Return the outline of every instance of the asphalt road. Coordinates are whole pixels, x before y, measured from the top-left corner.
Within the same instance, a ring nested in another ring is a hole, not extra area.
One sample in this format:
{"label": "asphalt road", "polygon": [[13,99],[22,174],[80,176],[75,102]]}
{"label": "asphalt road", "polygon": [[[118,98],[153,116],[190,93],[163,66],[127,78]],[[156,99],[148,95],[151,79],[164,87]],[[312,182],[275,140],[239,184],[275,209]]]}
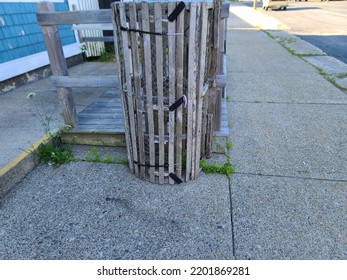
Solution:
{"label": "asphalt road", "polygon": [[272,16],[286,25],[290,28],[289,32],[314,45],[321,49],[326,53],[346,63],[347,63],[347,1],[312,2],[300,2],[290,1],[288,9],[286,11],[280,10],[271,10],[265,11],[261,10],[261,3],[258,4],[259,9],[265,14]]}

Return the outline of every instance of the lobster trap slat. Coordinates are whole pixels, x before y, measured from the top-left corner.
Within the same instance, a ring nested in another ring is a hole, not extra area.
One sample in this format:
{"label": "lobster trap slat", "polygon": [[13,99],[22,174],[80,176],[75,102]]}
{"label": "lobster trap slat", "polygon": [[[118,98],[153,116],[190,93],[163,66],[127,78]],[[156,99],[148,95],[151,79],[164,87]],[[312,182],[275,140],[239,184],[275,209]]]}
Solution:
{"label": "lobster trap slat", "polygon": [[[148,122],[147,120],[148,128],[149,140],[147,143],[149,150],[148,156],[150,165],[149,170],[150,181],[155,183],[155,154],[154,131],[153,106],[152,99],[153,98],[152,91],[153,87],[152,82],[152,72],[151,43],[151,39],[149,34],[143,34],[143,52],[144,64],[143,79],[145,82],[145,90],[147,98],[146,101],[147,114]],[[150,30],[149,8],[147,3],[142,3],[142,26],[143,30]]]}
{"label": "lobster trap slat", "polygon": [[[175,65],[175,67],[169,67],[169,104],[173,104],[175,100],[176,70],[175,72],[176,62],[176,51],[172,51],[176,49],[175,43],[176,45],[176,36],[169,36],[168,39],[169,61],[169,65]],[[169,145],[168,150],[169,162],[169,174],[175,172],[174,164],[175,148],[175,117],[174,113],[170,113],[169,116],[168,130],[169,136]],[[172,34],[176,33],[176,22],[174,21],[168,23],[168,32]],[[168,14],[172,14],[172,13],[177,6],[173,3],[169,3],[168,8]],[[169,178],[169,183],[173,185],[174,181],[172,178]]]}
{"label": "lobster trap slat", "polygon": [[[130,39],[131,45],[135,49],[130,53],[132,54],[133,68],[133,78],[134,86],[133,88],[135,93],[136,103],[136,110],[135,112],[137,124],[141,124],[143,122],[142,103],[142,97],[141,84],[140,71],[139,51],[138,42],[136,33],[130,33]],[[140,178],[145,179],[145,153],[144,130],[142,125],[137,125],[138,134],[137,132],[139,151]],[[129,16],[130,22],[129,24],[130,28],[135,29],[137,28],[137,14],[136,7],[135,3],[129,3]]]}
{"label": "lobster trap slat", "polygon": [[[202,143],[202,138],[205,138],[202,132],[203,107],[205,92],[206,85],[204,88],[204,84],[205,78],[204,72],[206,61],[206,52],[207,46],[206,48],[207,38],[207,30],[208,18],[207,9],[201,9],[201,35],[199,43],[201,47],[200,48],[198,71],[198,75],[197,80],[198,78],[197,89],[197,103],[196,122],[195,151],[195,155],[200,155],[201,151]],[[200,162],[200,158],[195,157],[195,170],[197,170]]]}
{"label": "lobster trap slat", "polygon": [[[159,149],[159,183],[162,184],[164,183],[164,144],[165,146],[164,139],[164,109],[163,94],[164,96],[163,77],[164,73],[163,72],[164,61],[163,52],[163,36],[157,35],[159,36],[155,36],[155,46],[156,52],[155,50],[156,58],[155,56],[156,64],[155,62],[156,72],[157,92],[158,100],[157,123],[158,121],[159,143],[158,142]],[[155,33],[159,34],[163,32],[162,19],[162,11],[160,3],[156,2],[154,5],[155,29]]]}
{"label": "lobster trap slat", "polygon": [[[137,135],[135,124],[134,108],[133,91],[133,81],[132,81],[134,73],[133,74],[134,63],[128,63],[125,60],[124,65],[124,73],[125,83],[122,87],[122,91],[126,96],[127,103],[129,115],[130,131],[130,136],[132,148],[133,159],[134,163],[138,162]],[[121,35],[123,44],[122,49],[124,53],[124,59],[128,58],[132,59],[132,51],[128,47],[131,41],[129,43],[129,35],[123,32],[119,35]],[[127,25],[127,17],[124,3],[119,4],[119,14],[120,24]],[[134,169],[136,176],[138,173],[138,166],[139,165],[135,164]]]}
{"label": "lobster trap slat", "polygon": [[121,68],[120,75],[122,100],[123,104],[126,126],[128,125],[127,148],[131,155],[129,166],[136,176],[159,184],[168,183],[172,184],[197,178],[200,170],[199,164],[204,134],[202,128],[202,115],[207,82],[205,77],[206,61],[206,48],[208,32],[208,11],[212,6],[202,2],[185,2],[182,11],[182,3],[144,2],[140,3],[132,2],[119,2],[113,4],[114,19],[117,42],[116,46]]}
{"label": "lobster trap slat", "polygon": [[[118,59],[118,63],[116,63],[116,64],[118,68],[118,72],[120,77],[120,80],[121,88],[124,84],[124,80],[125,76],[124,71],[125,66],[124,65],[124,54],[122,51],[123,41],[122,43],[122,38],[116,28],[116,24],[113,24],[114,33],[117,34],[114,41],[115,47],[115,52],[117,53]],[[122,107],[122,109],[124,117],[124,124],[129,122],[129,115],[126,97],[124,94],[120,94],[122,102],[121,101]],[[127,158],[129,167],[131,172],[134,172],[134,168],[132,152],[131,145],[126,144],[127,154]],[[125,140],[127,144],[131,142],[129,127],[128,125],[124,125],[125,136]],[[114,23],[119,20],[119,13],[117,13],[113,9],[112,15],[112,19],[113,23]]]}
{"label": "lobster trap slat", "polygon": [[186,180],[189,180],[191,176],[192,161],[193,143],[193,130],[194,108],[196,96],[196,62],[195,58],[196,52],[195,42],[196,26],[197,4],[193,3],[190,8],[189,34],[188,47],[188,59],[187,63],[188,67],[188,80],[187,97],[188,101],[187,118],[187,136],[186,159]]}

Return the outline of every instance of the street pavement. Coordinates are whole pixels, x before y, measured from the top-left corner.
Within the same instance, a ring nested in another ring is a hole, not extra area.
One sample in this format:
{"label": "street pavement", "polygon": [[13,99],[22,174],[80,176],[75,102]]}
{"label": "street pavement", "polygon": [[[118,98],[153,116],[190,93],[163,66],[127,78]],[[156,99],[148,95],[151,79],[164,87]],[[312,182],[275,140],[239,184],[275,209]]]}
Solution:
{"label": "street pavement", "polygon": [[[227,62],[228,76],[227,93],[230,136],[233,146],[230,152],[231,163],[236,165],[236,173],[229,179],[222,175],[200,174],[198,179],[178,185],[157,185],[142,181],[131,174],[126,166],[122,165],[76,161],[57,168],[40,164],[4,196],[0,200],[0,259],[245,259],[308,259],[323,260],[347,258],[346,216],[347,208],[347,94],[319,73],[314,63],[290,52],[313,47],[297,38],[290,40],[280,23],[240,3],[231,3],[228,25]],[[5,122],[1,113],[2,137],[1,142],[19,148],[16,141],[6,139],[3,135],[16,134],[16,125],[10,123],[26,111],[22,109]],[[98,148],[102,156],[109,154],[125,157],[125,148]],[[76,158],[84,158],[91,147],[73,146]],[[10,97],[15,91],[0,96],[0,104],[13,104]],[[226,156],[214,154],[211,161],[225,164]],[[324,61],[323,66],[332,69],[343,64]],[[32,130],[40,130],[38,124],[25,134],[29,138]],[[50,85],[42,81],[42,90],[51,89]],[[27,90],[16,89],[26,94]],[[289,50],[287,44],[293,44]]]}

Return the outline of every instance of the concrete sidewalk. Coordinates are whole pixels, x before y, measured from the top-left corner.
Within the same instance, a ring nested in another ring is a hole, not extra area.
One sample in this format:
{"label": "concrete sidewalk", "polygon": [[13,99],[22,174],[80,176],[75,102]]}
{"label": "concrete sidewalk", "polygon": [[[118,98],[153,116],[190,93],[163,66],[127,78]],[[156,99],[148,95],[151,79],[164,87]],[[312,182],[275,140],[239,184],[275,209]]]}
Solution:
{"label": "concrete sidewalk", "polygon": [[[347,225],[346,221],[347,201],[347,95],[329,82],[310,64],[283,47],[277,38],[293,38],[291,35],[278,28],[281,24],[266,17],[261,13],[238,3],[232,3],[229,24],[228,51],[229,55],[228,70],[229,81],[228,90],[230,97],[229,108],[231,133],[230,138],[234,144],[231,155],[232,161],[237,167],[237,172],[231,181],[231,187],[234,241],[234,255],[236,259],[347,259]],[[311,52],[316,48],[295,37],[296,50]],[[270,28],[266,32],[259,30],[259,26]],[[294,40],[281,40],[289,43]],[[330,67],[335,68],[333,62]]]}
{"label": "concrete sidewalk", "polygon": [[[169,186],[160,186],[139,180],[131,174],[126,166],[78,161],[55,168],[40,164],[0,201],[0,259],[347,259],[346,222],[347,200],[347,95],[320,75],[316,68],[291,53],[269,35],[248,23],[245,14],[254,19],[253,10],[238,3],[232,3],[228,29],[228,101],[230,120],[230,139],[234,144],[231,154],[232,164],[236,164],[236,172],[229,181],[225,176],[200,174],[199,179],[179,185]],[[125,157],[125,148],[99,148],[100,153]],[[90,147],[74,146],[75,157],[84,158]],[[214,154],[212,160],[223,164],[226,157]],[[3,131],[9,131],[2,119],[7,115],[0,114]]]}

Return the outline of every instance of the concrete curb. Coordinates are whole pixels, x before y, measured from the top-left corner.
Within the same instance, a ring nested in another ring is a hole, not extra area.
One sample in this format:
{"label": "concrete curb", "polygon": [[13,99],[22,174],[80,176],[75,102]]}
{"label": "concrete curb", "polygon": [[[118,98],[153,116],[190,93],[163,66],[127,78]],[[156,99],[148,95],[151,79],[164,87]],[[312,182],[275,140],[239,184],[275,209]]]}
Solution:
{"label": "concrete curb", "polygon": [[37,142],[31,146],[31,147],[24,151],[9,163],[0,169],[0,198],[2,197],[15,186],[31,171],[39,164],[39,160],[36,154],[37,149],[40,144],[47,142],[49,138],[48,136],[44,136]]}

